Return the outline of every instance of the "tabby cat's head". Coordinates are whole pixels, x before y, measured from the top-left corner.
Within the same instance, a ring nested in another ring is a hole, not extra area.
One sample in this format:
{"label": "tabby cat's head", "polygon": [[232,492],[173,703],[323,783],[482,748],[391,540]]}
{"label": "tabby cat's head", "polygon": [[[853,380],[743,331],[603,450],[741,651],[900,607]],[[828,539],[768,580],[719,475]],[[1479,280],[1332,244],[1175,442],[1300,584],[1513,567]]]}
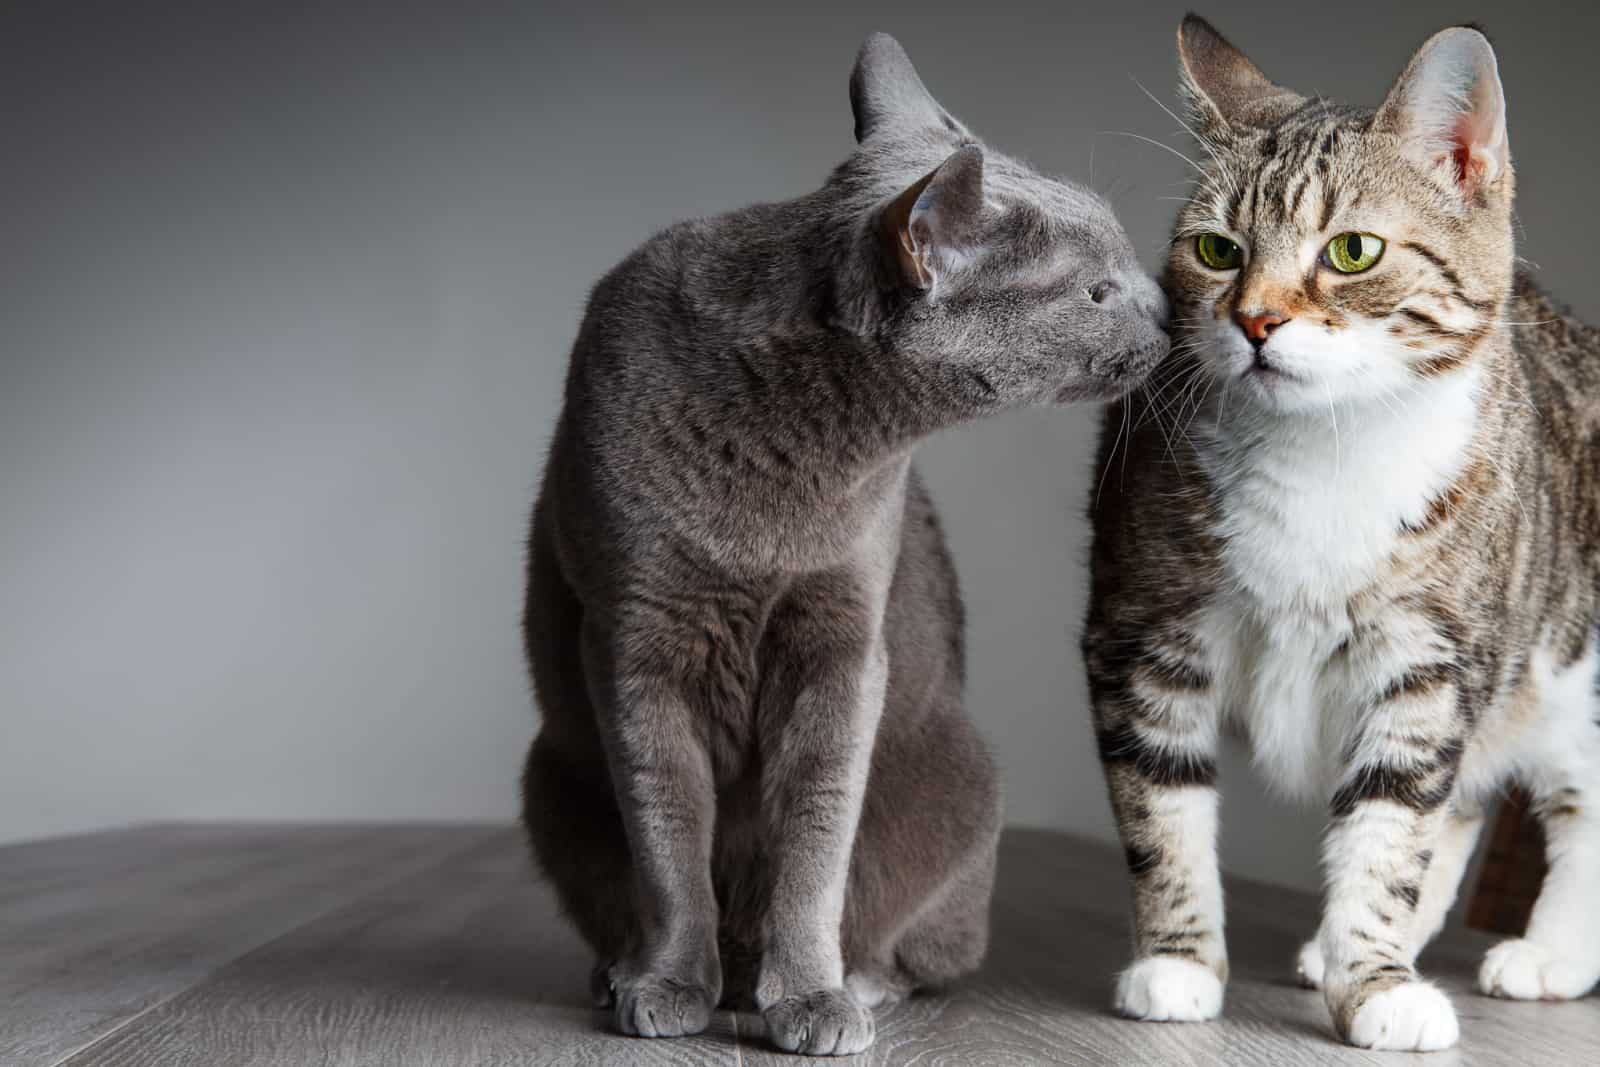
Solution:
{"label": "tabby cat's head", "polygon": [[1338,105],[1277,86],[1205,21],[1191,14],[1180,26],[1178,44],[1191,129],[1202,143],[1202,175],[1177,221],[1166,276],[1181,337],[1208,373],[1269,410],[1292,411],[1386,396],[1445,375],[1461,373],[1496,326],[1511,282],[1513,177],[1508,150],[1505,105],[1493,50],[1477,29],[1451,28],[1434,35],[1417,52],[1376,111]]}

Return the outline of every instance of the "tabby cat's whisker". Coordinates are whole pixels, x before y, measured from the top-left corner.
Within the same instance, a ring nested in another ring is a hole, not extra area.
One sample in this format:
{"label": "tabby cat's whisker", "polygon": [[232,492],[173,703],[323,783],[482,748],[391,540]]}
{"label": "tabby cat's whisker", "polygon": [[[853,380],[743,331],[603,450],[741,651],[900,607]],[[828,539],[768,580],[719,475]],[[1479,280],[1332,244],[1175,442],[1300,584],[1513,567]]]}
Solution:
{"label": "tabby cat's whisker", "polygon": [[1164,112],[1173,119],[1205,149],[1217,166],[1219,170],[1229,181],[1230,192],[1237,193],[1238,185],[1236,178],[1223,162],[1215,147],[1162,102],[1134,77],[1134,82],[1142,92]]}
{"label": "tabby cat's whisker", "polygon": [[1212,188],[1220,198],[1225,192],[1212,174],[1190,157],[1162,141],[1129,131],[1098,130],[1096,136],[1103,134],[1129,137],[1163,149],[1185,162],[1195,170],[1201,182]]}
{"label": "tabby cat's whisker", "polygon": [[1098,508],[1107,474],[1127,431],[1129,419],[1128,406],[1126,399],[1121,403],[1122,413],[1118,433],[1107,456],[1105,467],[1097,484],[1094,507]]}

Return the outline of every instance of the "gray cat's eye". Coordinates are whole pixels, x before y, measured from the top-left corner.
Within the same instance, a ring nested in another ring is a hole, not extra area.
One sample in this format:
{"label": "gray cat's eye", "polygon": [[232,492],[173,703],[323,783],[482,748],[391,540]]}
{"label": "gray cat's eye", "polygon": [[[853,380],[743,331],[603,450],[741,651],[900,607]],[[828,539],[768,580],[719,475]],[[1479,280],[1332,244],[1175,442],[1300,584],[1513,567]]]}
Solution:
{"label": "gray cat's eye", "polygon": [[1089,299],[1097,304],[1103,304],[1120,292],[1121,287],[1116,281],[1107,279],[1086,290]]}

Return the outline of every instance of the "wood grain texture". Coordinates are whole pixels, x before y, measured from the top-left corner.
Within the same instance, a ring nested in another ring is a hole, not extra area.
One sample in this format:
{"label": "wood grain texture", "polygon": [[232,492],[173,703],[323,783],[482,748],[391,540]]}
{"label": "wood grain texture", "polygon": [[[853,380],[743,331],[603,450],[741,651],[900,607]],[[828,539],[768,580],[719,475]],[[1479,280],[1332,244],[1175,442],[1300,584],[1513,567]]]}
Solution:
{"label": "wood grain texture", "polygon": [[0,848],[0,1065],[52,1064],[260,944],[393,879],[403,877],[481,839],[488,830],[457,827],[340,827],[156,826]]}
{"label": "wood grain texture", "polygon": [[[552,894],[532,877],[520,833],[448,831],[455,843],[409,874],[341,892],[338,904],[220,968],[204,968],[187,990],[147,1009],[64,1062],[74,1067],[222,1067],[328,1065],[748,1065],[762,1067],[806,1062],[766,1050],[759,1016],[719,1013],[709,1033],[679,1042],[627,1039],[608,1032],[606,1015],[587,1006],[587,952],[556,914]],[[991,957],[983,972],[943,995],[919,997],[880,1015],[878,1044],[848,1064],[990,1067],[1029,1064],[1430,1064],[1600,1064],[1600,998],[1573,1004],[1513,1004],[1470,993],[1471,978],[1491,936],[1455,929],[1423,959],[1424,969],[1453,992],[1464,1024],[1461,1048],[1423,1058],[1359,1052],[1335,1043],[1319,994],[1298,989],[1290,979],[1292,955],[1317,921],[1317,903],[1304,894],[1238,881],[1229,882],[1229,935],[1234,972],[1222,1021],[1205,1024],[1138,1024],[1113,1017],[1107,1009],[1112,978],[1127,952],[1127,888],[1120,855],[1113,849],[1039,831],[1010,831],[1003,842]],[[0,855],[0,909],[57,915],[56,934],[71,926],[70,914],[97,898],[74,896],[85,882],[116,881],[152,843],[106,838],[62,842],[47,865],[35,855],[32,875],[23,876]],[[215,855],[186,891],[203,899],[205,884],[232,885],[247,868],[259,879],[296,864],[287,845],[266,865],[242,839],[275,840],[275,830],[193,830]],[[364,836],[389,832],[369,829],[342,839],[350,885],[360,886]],[[239,901],[233,924],[259,928],[276,901],[261,896]],[[101,980],[80,962],[55,974],[58,997]],[[135,938],[125,943],[121,979],[136,990],[144,975]],[[149,974],[163,974],[172,953],[151,941]],[[11,943],[0,937],[0,974],[10,981]],[[48,974],[40,955],[31,965],[33,975]],[[46,1061],[0,1056],[3,1065]],[[28,950],[48,954],[48,936]],[[89,911],[116,926],[116,913]],[[137,926],[137,908],[122,921]]]}
{"label": "wood grain texture", "polygon": [[[1600,1063],[1600,999],[1574,1004],[1518,1004],[1489,1000],[1469,991],[1479,960],[1494,938],[1466,930],[1452,930],[1422,958],[1423,970],[1451,991],[1463,1024],[1461,1047],[1425,1057],[1353,1050],[1336,1042],[1320,993],[1300,989],[1292,980],[1294,953],[1316,927],[1319,903],[1306,894],[1239,880],[1228,880],[1228,934],[1232,971],[1222,1020],[1203,1024],[1135,1024],[1109,1012],[1112,980],[1129,953],[1127,881],[1122,858],[1114,849],[1050,833],[1012,829],[1003,841],[990,956],[982,972],[939,997],[919,997],[879,1015],[878,1041],[867,1053],[839,1061],[841,1066],[915,1064],[919,1067],[996,1067],[1021,1064],[1303,1065],[1322,1064],[1545,1064]],[[788,1057],[745,1047],[742,1058],[748,1067],[793,1063]],[[758,1017],[741,1017],[741,1031],[760,1034]]]}
{"label": "wood grain texture", "polygon": [[668,1067],[737,1063],[732,1017],[720,1012],[712,1031],[693,1039],[645,1042],[609,1033],[587,999],[588,952],[556,914],[553,894],[534,879],[521,833],[509,829],[426,872],[377,891],[255,951],[68,1061],[74,1067],[243,1067],[247,1065],[417,1067],[452,1064],[584,1067],[620,1063]]}

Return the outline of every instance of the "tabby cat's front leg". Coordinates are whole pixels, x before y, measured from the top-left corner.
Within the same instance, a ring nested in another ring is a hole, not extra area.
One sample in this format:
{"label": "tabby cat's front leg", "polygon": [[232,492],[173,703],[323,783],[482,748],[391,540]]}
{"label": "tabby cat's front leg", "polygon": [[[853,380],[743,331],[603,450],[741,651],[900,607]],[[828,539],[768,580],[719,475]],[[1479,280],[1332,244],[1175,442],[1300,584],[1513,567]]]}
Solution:
{"label": "tabby cat's front leg", "polygon": [[1214,783],[1218,716],[1211,675],[1199,662],[1195,649],[1182,642],[1145,645],[1129,658],[1124,639],[1102,637],[1091,630],[1084,643],[1093,696],[1097,741],[1118,828],[1133,881],[1134,960],[1118,979],[1114,1003],[1120,1013],[1137,1019],[1189,1021],[1214,1018],[1220,1013],[1228,968],[1223,933],[1222,892],[1216,852],[1218,798]]}
{"label": "tabby cat's front leg", "polygon": [[[1409,946],[1409,958],[1413,961],[1441,930],[1457,897],[1462,879],[1471,860],[1484,820],[1483,811],[1477,807],[1456,808],[1448,814],[1423,879]],[[1325,968],[1320,936],[1313,936],[1299,951],[1296,961],[1296,977],[1303,986],[1322,989]]]}
{"label": "tabby cat's front leg", "polygon": [[1375,694],[1345,752],[1341,783],[1332,801],[1332,823],[1323,849],[1328,888],[1319,941],[1325,966],[1323,990],[1339,1035],[1351,1044],[1369,1048],[1425,1051],[1451,1047],[1460,1035],[1455,1013],[1445,993],[1420,978],[1413,965],[1418,903],[1430,864],[1440,843],[1467,726],[1459,712],[1455,657],[1432,642],[1424,658],[1381,675],[1389,678]]}

